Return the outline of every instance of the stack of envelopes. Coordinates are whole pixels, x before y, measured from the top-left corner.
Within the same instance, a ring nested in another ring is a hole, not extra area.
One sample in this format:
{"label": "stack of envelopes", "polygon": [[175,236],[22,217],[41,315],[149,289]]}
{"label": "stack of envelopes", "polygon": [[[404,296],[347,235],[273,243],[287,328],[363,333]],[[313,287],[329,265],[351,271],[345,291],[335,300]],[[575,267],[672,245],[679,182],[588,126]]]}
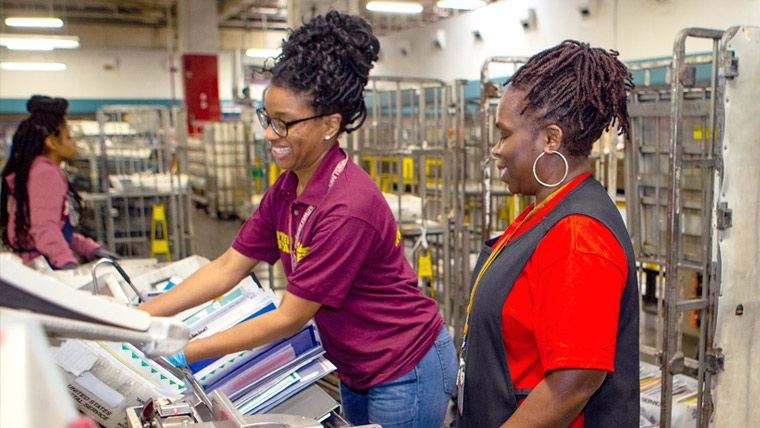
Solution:
{"label": "stack of envelopes", "polygon": [[[266,412],[329,373],[335,370],[335,366],[323,357],[324,350],[316,327],[311,321],[297,333],[280,341],[248,350],[210,359],[190,363],[190,369],[207,393],[218,389],[226,395],[242,414],[254,414]],[[204,307],[184,321],[190,326],[192,338],[203,338],[275,309],[280,302],[272,292],[253,285],[253,281],[246,280],[240,286]]]}

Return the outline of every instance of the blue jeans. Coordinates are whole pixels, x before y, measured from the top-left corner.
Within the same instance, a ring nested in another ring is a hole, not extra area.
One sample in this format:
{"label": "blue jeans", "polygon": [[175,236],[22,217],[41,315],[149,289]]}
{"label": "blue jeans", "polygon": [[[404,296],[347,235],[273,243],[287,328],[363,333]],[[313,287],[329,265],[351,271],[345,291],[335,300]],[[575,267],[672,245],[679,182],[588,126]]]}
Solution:
{"label": "blue jeans", "polygon": [[451,336],[444,324],[434,344],[418,364],[406,373],[395,379],[372,387],[366,390],[355,390],[341,384],[341,397],[344,415],[353,425],[380,424],[384,428],[442,428],[451,395],[455,388],[457,368],[457,355]]}

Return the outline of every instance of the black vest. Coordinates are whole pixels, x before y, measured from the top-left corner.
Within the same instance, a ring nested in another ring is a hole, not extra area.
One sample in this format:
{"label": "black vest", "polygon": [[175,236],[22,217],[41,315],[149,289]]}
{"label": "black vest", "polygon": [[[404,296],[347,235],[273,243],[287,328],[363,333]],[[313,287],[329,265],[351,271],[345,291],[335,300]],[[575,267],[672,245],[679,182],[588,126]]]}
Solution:
{"label": "black vest", "polygon": [[[602,385],[591,398],[584,410],[584,426],[594,428],[639,427],[639,336],[638,291],[634,253],[630,239],[619,212],[603,187],[590,175],[568,192],[540,222],[510,241],[482,276],[473,300],[464,354],[465,364],[463,414],[458,417],[457,428],[495,428],[504,423],[516,410],[518,397],[523,398],[529,391],[515,391],[512,384],[501,332],[501,314],[504,302],[516,279],[548,230],[564,217],[574,214],[582,214],[598,220],[612,232],[626,254],[628,275],[620,303],[614,361],[614,373],[609,373]],[[485,243],[473,272],[472,284],[496,242],[495,238]]]}

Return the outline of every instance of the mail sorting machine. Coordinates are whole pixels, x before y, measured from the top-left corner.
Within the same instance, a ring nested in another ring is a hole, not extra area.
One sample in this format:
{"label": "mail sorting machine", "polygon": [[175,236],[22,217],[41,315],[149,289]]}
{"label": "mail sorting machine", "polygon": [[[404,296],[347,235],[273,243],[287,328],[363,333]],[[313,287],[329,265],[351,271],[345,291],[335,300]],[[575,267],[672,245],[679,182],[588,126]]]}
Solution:
{"label": "mail sorting machine", "polygon": [[81,196],[86,208],[82,223],[87,234],[118,254],[129,257],[160,257],[165,260],[180,259],[193,253],[193,232],[190,217],[190,196],[188,188],[188,178],[184,171],[186,167],[186,135],[183,131],[183,112],[161,106],[141,105],[105,105],[96,112],[99,126],[98,139],[86,138],[78,155],[87,160],[89,184]]}
{"label": "mail sorting machine", "polygon": [[[194,325],[168,318],[152,318],[145,313],[70,287],[56,278],[24,266],[17,257],[7,253],[0,255],[0,288],[4,297],[1,309],[4,331],[14,332],[20,330],[20,335],[10,334],[14,344],[21,348],[12,353],[3,345],[3,356],[14,354],[14,358],[2,358],[3,391],[21,387],[27,394],[4,394],[2,424],[21,428],[41,426],[51,427],[68,426],[75,413],[72,409],[74,400],[79,409],[105,427],[153,427],[157,426],[242,427],[264,426],[301,428],[350,426],[336,411],[338,404],[318,387],[311,385],[284,401],[274,401],[265,414],[243,415],[240,404],[233,404],[226,393],[237,391],[228,384],[206,395],[207,376],[196,378],[188,368],[176,368],[159,356],[174,354],[186,346]],[[47,334],[53,347],[45,350],[45,343],[30,340],[40,328]],[[36,400],[43,396],[47,399],[51,412],[42,414],[36,411]],[[302,339],[295,338],[285,346],[274,344],[274,348],[292,352],[290,345]],[[273,402],[264,391],[253,400],[264,403]],[[120,272],[137,295],[143,295],[119,267]],[[306,362],[292,368],[299,373],[307,366]],[[240,296],[251,297],[239,290],[232,300]],[[306,349],[307,357],[319,351]],[[275,367],[268,358],[266,367]],[[377,424],[364,427],[380,428]],[[308,325],[304,331],[314,331]]]}
{"label": "mail sorting machine", "polygon": [[[25,348],[14,352],[14,359],[6,359],[5,348],[0,362],[3,399],[0,403],[1,426],[28,427],[48,426],[53,427],[67,427],[75,406],[69,392],[72,386],[83,385],[104,395],[113,408],[118,407],[125,397],[100,383],[92,375],[95,363],[87,353],[79,352],[69,360],[67,373],[76,373],[77,382],[65,383],[62,370],[53,363],[53,354],[36,332],[44,330],[52,345],[61,345],[67,338],[124,341],[136,344],[147,356],[171,355],[186,347],[190,329],[179,321],[166,318],[152,318],[146,313],[71,288],[57,279],[23,265],[18,257],[4,252],[0,257],[0,320],[4,332],[18,331],[21,338],[16,343]],[[111,416],[107,404],[91,399],[96,394],[83,392],[76,397],[82,405],[107,417]],[[40,397],[45,397],[46,411],[39,412]],[[23,392],[7,394],[11,387]]]}
{"label": "mail sorting machine", "polygon": [[446,84],[438,80],[395,77],[371,77],[367,90],[368,115],[364,126],[355,133],[348,136],[348,151],[378,184],[395,215],[400,231],[406,242],[406,254],[418,274],[423,290],[437,300],[447,323],[459,335],[463,327],[464,305],[466,294],[462,284],[466,283],[470,271],[466,249],[469,245],[464,223],[463,207],[463,144],[461,136],[463,93],[463,81]]}
{"label": "mail sorting machine", "polygon": [[[674,378],[683,372],[696,378],[696,426],[754,426],[760,418],[760,411],[751,398],[760,395],[760,383],[753,374],[760,368],[757,345],[760,318],[747,316],[744,308],[757,307],[760,287],[755,279],[760,272],[756,262],[760,254],[757,244],[760,234],[756,220],[760,201],[758,190],[760,183],[758,132],[758,77],[760,73],[760,27],[744,26],[720,30],[688,28],[680,32],[674,42],[672,61],[631,64],[631,68],[641,82],[631,96],[629,108],[632,119],[631,144],[625,149],[628,223],[634,245],[642,285],[646,284],[645,270],[651,271],[657,308],[657,333],[655,342],[642,343],[642,353],[654,356],[661,373],[660,413],[656,422],[661,427],[678,426],[675,413],[682,402],[674,389]],[[686,55],[686,41],[707,47],[708,55]],[[695,343],[696,354],[686,355],[683,344],[689,337]]]}

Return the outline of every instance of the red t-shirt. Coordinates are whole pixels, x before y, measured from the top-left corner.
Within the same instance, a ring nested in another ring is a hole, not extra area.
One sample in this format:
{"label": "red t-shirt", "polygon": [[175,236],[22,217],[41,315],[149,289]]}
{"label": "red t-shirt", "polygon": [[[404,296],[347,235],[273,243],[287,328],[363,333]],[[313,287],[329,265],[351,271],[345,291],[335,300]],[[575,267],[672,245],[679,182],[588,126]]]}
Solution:
{"label": "red t-shirt", "polygon": [[[550,370],[562,368],[581,368],[613,371],[616,336],[620,299],[627,277],[627,265],[625,253],[611,232],[600,222],[584,215],[571,215],[564,218],[548,231],[519,275],[505,301],[502,311],[502,332],[511,378],[515,388],[534,388]],[[538,222],[571,189],[589,174],[585,174],[574,180],[517,231],[516,236]],[[505,232],[509,232],[532,210],[530,205]],[[583,428],[583,412],[568,427]]]}
{"label": "red t-shirt", "polygon": [[[352,388],[363,389],[391,380],[407,372],[416,365],[433,345],[443,324],[434,300],[424,296],[418,287],[416,274],[403,255],[403,242],[393,215],[378,186],[364,171],[349,159],[344,169],[329,188],[336,165],[347,156],[335,145],[325,157],[302,193],[296,197],[297,177],[291,172],[284,173],[265,194],[258,208],[243,225],[232,246],[235,250],[249,257],[271,263],[281,258],[287,279],[287,291],[297,296],[323,305],[315,316],[327,357],[336,365],[341,381]],[[291,260],[299,223],[310,205],[316,207],[304,224],[297,243],[298,260],[294,270]]]}

